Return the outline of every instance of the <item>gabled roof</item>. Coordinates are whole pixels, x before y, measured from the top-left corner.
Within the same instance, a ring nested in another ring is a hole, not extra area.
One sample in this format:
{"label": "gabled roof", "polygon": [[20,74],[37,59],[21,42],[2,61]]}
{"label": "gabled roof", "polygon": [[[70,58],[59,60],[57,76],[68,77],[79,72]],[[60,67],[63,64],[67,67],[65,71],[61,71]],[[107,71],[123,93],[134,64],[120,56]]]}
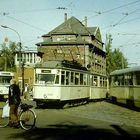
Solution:
{"label": "gabled roof", "polygon": [[87,27],[87,28],[89,31],[91,35],[95,36],[95,37],[98,41],[102,43],[102,40],[100,31],[99,27]]}
{"label": "gabled roof", "polygon": [[77,34],[84,35],[88,35],[92,33],[94,32],[92,31],[94,31],[96,27],[93,27],[92,30],[90,30],[86,27],[76,18],[72,16],[72,17],[67,20],[53,30],[49,32],[49,33],[42,36],[43,37],[50,35],[54,35],[57,34],[55,35],[62,34],[75,34],[79,35]]}
{"label": "gabled roof", "polygon": [[87,29],[90,33],[91,34],[95,36],[97,32],[98,28],[99,27],[87,27]]}

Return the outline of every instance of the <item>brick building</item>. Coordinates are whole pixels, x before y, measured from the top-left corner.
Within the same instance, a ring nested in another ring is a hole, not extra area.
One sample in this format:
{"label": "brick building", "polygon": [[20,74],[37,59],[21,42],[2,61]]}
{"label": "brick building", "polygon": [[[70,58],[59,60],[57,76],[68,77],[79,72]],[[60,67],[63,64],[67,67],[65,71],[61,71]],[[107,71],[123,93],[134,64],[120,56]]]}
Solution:
{"label": "brick building", "polygon": [[104,51],[103,50],[103,44],[99,27],[87,27],[87,21],[85,17],[85,25],[82,24],[77,18],[73,17],[67,19],[67,17],[65,14],[65,21],[60,25],[53,30],[48,33],[49,34],[42,35],[43,41],[36,44],[38,48],[38,52],[39,52],[43,53],[42,62],[45,62],[49,60],[64,60],[75,61],[79,62],[82,66],[87,67],[89,71],[102,74],[105,75],[106,73],[106,55]]}

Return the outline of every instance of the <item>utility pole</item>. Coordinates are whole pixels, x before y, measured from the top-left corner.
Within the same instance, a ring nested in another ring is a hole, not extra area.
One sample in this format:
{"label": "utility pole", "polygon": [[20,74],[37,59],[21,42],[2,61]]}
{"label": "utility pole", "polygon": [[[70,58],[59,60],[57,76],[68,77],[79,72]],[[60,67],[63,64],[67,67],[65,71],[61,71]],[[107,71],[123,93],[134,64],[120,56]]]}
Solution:
{"label": "utility pole", "polygon": [[124,50],[123,51],[123,46],[120,46],[122,49],[121,61],[122,69],[124,68],[124,58],[123,54]]}

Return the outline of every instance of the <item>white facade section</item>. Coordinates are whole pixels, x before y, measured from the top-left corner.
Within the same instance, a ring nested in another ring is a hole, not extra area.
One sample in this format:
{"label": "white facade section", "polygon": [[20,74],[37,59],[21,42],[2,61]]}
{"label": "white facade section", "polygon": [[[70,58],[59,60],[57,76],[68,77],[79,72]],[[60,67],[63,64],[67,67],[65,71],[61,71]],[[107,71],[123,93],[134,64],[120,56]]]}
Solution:
{"label": "white facade section", "polygon": [[[40,63],[41,62],[41,58],[38,56],[37,55],[37,51],[33,51],[31,50],[32,51],[27,51],[21,52],[21,63],[25,62],[24,63],[26,66],[26,64],[29,65],[33,66],[37,63]],[[20,57],[19,58],[19,53],[20,52],[16,53],[15,58],[15,64],[18,68],[19,65]]]}

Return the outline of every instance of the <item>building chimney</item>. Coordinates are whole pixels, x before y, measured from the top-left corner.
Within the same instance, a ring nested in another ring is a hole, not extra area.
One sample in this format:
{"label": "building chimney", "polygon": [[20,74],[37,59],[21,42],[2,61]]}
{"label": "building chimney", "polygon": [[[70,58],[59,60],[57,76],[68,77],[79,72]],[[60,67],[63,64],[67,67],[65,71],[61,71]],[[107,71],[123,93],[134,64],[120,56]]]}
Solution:
{"label": "building chimney", "polygon": [[67,21],[67,13],[65,13],[64,17],[64,21]]}
{"label": "building chimney", "polygon": [[85,21],[84,19],[85,23],[86,28],[87,26],[87,16],[85,16]]}

